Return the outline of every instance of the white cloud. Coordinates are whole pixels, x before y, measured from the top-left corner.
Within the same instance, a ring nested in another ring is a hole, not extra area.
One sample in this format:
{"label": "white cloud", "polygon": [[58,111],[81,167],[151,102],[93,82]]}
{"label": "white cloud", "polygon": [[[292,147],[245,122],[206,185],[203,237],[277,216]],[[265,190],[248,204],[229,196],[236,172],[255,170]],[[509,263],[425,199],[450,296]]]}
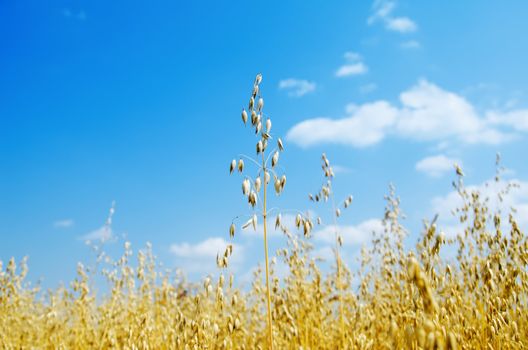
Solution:
{"label": "white cloud", "polygon": [[454,163],[462,165],[460,161],[456,159],[446,157],[445,155],[437,155],[433,156],[427,157],[417,162],[415,167],[417,171],[423,172],[429,176],[434,177],[439,177],[450,171],[454,170]]}
{"label": "white cloud", "polygon": [[408,33],[413,32],[417,30],[417,26],[415,22],[408,17],[401,16],[397,17],[392,16],[393,11],[396,6],[396,1],[387,1],[375,1],[373,8],[374,12],[372,16],[368,18],[367,23],[371,25],[379,21],[383,22],[387,30],[396,31],[402,33]]}
{"label": "white cloud", "polygon": [[316,144],[325,143],[335,143],[353,146],[354,147],[365,147],[378,143],[385,137],[386,129],[394,124],[398,114],[398,110],[385,101],[380,101],[359,106],[355,112],[349,117],[335,120],[328,118],[318,118],[306,120],[297,124],[287,132],[287,139],[303,147],[308,147]]}
{"label": "white cloud", "polygon": [[410,40],[403,42],[400,44],[401,48],[408,49],[417,49],[421,47],[421,45],[418,41],[414,40]]}
{"label": "white cloud", "polygon": [[100,241],[105,242],[111,240],[113,237],[113,232],[110,226],[105,225],[84,235],[79,238],[85,241]]}
{"label": "white cloud", "polygon": [[357,62],[359,63],[346,64],[340,67],[335,73],[337,77],[344,77],[354,75],[359,75],[364,74],[368,71],[368,67],[363,63],[361,62]]}
{"label": "white cloud", "polygon": [[232,243],[233,248],[233,252],[230,258],[229,267],[235,270],[239,268],[244,256],[244,247],[240,245],[229,242],[219,237],[210,237],[202,241],[194,244],[186,242],[172,244],[169,248],[170,253],[176,257],[176,264],[183,268],[184,271],[191,273],[205,273],[217,270],[216,263],[217,254],[222,256],[227,246]]}
{"label": "white cloud", "polygon": [[[394,105],[387,101],[382,100],[361,105],[349,105],[346,109],[347,116],[340,119],[334,119],[322,117],[305,120],[293,126],[286,135],[289,140],[303,147],[324,143],[330,143],[350,145],[356,147],[364,147],[376,144],[380,142],[389,135],[408,140],[440,143],[457,141],[469,144],[489,144],[496,145],[513,139],[515,130],[523,131],[524,114],[517,111],[511,111],[505,114],[496,111],[486,117],[479,115],[473,105],[460,95],[444,90],[436,85],[425,80],[420,80],[417,84],[400,94],[399,98],[401,106]],[[514,130],[503,131],[504,126]],[[518,124],[516,128],[512,126],[516,120]]]}
{"label": "white cloud", "polygon": [[487,113],[487,119],[491,124],[496,125],[501,125],[510,127],[518,131],[528,132],[528,109],[524,109],[520,110],[515,110],[503,113],[495,111],[491,111]]}
{"label": "white cloud", "polygon": [[74,224],[74,220],[72,219],[61,219],[63,220],[58,220],[53,223],[53,226],[56,228],[69,228],[73,226]]}
{"label": "white cloud", "polygon": [[[513,188],[507,195],[503,196],[503,202],[499,201],[497,195],[506,185],[506,181],[502,180],[497,183],[493,178],[481,184],[466,186],[469,193],[476,190],[480,192],[482,200],[489,197],[488,207],[492,213],[500,209],[504,215],[508,214],[511,207],[515,208],[517,212],[514,216],[522,229],[528,228],[528,182],[515,179],[509,181],[518,184],[519,188]],[[431,206],[433,214],[439,214],[439,221],[438,225],[448,236],[452,237],[461,232],[462,226],[453,215],[451,211],[463,205],[462,200],[456,191],[451,191],[446,195],[433,198]],[[502,221],[507,223],[507,216],[504,216]]]}
{"label": "white cloud", "polygon": [[353,52],[345,52],[344,57],[347,63],[338,68],[339,69],[335,72],[336,77],[345,77],[355,75],[359,75],[364,74],[368,72],[368,68],[363,62],[363,60],[360,54]]}
{"label": "white cloud", "polygon": [[[373,232],[379,232],[383,231],[383,226],[381,220],[377,219],[371,219],[364,221],[357,225],[338,225],[337,230],[343,239],[343,244],[348,246],[359,245],[370,241]],[[328,225],[321,229],[314,232],[313,235],[314,239],[329,244],[335,244],[335,239],[336,226],[332,225]]]}
{"label": "white cloud", "polygon": [[172,244],[170,247],[170,252],[176,256],[184,258],[197,257],[206,257],[215,258],[219,252],[223,253],[223,252],[229,243],[222,238],[216,237],[212,237],[196,244],[191,244],[186,242],[179,244]]}
{"label": "white cloud", "polygon": [[279,83],[279,89],[288,91],[288,95],[294,97],[300,97],[305,95],[316,90],[316,83],[306,80],[290,78],[289,79],[281,80]]}
{"label": "white cloud", "polygon": [[400,100],[404,106],[401,110],[399,119],[396,126],[401,134],[410,137],[421,139],[442,139],[450,135],[474,135],[471,137],[478,137],[480,131],[482,131],[482,123],[475,111],[472,105],[468,103],[465,99],[451,92],[446,91],[422,79],[420,82],[409,90],[404,92],[400,96]]}
{"label": "white cloud", "polygon": [[386,28],[393,31],[397,31],[402,33],[413,32],[417,30],[417,26],[416,25],[410,18],[406,17],[398,17],[394,18],[386,18]]}

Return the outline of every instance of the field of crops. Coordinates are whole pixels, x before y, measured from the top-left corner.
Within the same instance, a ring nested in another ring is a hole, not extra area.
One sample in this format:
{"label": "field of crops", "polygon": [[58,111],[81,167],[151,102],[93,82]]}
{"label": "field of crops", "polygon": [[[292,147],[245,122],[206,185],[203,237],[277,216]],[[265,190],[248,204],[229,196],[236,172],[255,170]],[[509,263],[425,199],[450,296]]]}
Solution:
{"label": "field of crops", "polygon": [[[246,288],[237,288],[236,277],[228,269],[233,246],[229,245],[217,258],[219,279],[206,278],[196,283],[174,278],[174,274],[159,268],[150,246],[133,255],[130,243],[125,242],[122,256],[114,261],[99,250],[95,270],[79,264],[77,276],[70,286],[47,292],[30,287],[25,281],[26,263],[12,260],[0,263],[0,349],[337,349],[521,349],[528,346],[528,238],[517,225],[515,209],[505,213],[493,210],[488,201],[500,201],[507,191],[516,191],[515,185],[507,185],[493,198],[483,198],[479,192],[465,188],[463,170],[455,166],[453,184],[463,203],[460,208],[451,208],[460,225],[458,237],[447,237],[437,226],[435,217],[425,222],[417,242],[404,243],[409,235],[401,221],[400,201],[392,187],[387,195],[382,234],[372,234],[371,242],[362,250],[361,264],[352,269],[342,261],[343,237],[335,231],[334,261],[330,270],[321,268],[320,263],[313,255],[314,245],[312,234],[320,221],[301,212],[297,214],[294,227],[284,226],[280,214],[267,212],[267,196],[287,190],[286,176],[279,172],[278,161],[284,146],[280,138],[272,134],[272,122],[266,115],[260,88],[262,76],[258,74],[249,92],[249,103],[241,113],[242,120],[256,136],[255,148],[244,153],[257,155],[233,160],[229,165],[232,176],[241,176],[242,190],[251,211],[248,221],[226,225],[226,236],[235,242],[240,229],[251,229],[261,221],[264,225],[262,268],[256,272],[253,283]],[[321,159],[324,182],[319,192],[309,196],[316,205],[331,206],[336,222],[351,203],[352,196],[339,203],[334,200],[332,185],[334,174],[330,161],[324,154]],[[268,253],[267,230],[269,225],[277,225],[284,233],[284,248]],[[96,274],[103,275],[108,284],[105,295],[96,295]],[[284,276],[279,276],[275,268],[278,260],[289,268]],[[250,167],[257,167],[258,177],[246,176],[245,172]],[[496,182],[503,183],[498,160]]]}

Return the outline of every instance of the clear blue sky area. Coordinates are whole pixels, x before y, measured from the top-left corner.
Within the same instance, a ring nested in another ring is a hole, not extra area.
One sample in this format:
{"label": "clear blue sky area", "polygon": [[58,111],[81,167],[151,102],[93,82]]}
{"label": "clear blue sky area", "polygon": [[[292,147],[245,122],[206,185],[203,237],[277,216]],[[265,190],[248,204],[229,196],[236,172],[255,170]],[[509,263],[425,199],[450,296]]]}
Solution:
{"label": "clear blue sky area", "polygon": [[[118,251],[125,236],[136,249],[149,241],[165,267],[181,267],[193,276],[204,275],[213,264],[216,247],[229,240],[228,228],[234,216],[251,212],[240,192],[240,176],[229,176],[228,163],[240,153],[253,154],[255,138],[241,122],[240,111],[247,103],[256,72],[264,75],[261,87],[275,135],[282,135],[286,149],[279,160],[289,179],[283,197],[271,199],[273,206],[325,212],[307,202],[307,195],[321,185],[320,156],[324,151],[336,167],[335,191],[338,197],[354,194],[354,203],[339,221],[350,240],[344,245],[351,261],[367,235],[365,221],[381,218],[388,182],[395,184],[412,233],[409,241],[412,245],[425,217],[433,216],[439,203],[449,202],[454,161],[463,165],[467,183],[479,186],[494,175],[495,152],[501,152],[509,178],[524,184],[528,179],[528,95],[526,62],[528,57],[528,2],[517,0],[507,2],[341,1],[210,1],[167,1],[137,2],[117,1],[0,1],[0,260],[29,256],[30,280],[44,277],[45,285],[54,286],[75,276],[76,261],[92,262],[93,258],[83,240],[98,238],[113,200],[116,204],[111,233],[119,242],[108,243],[108,249]],[[250,234],[237,234],[234,268],[243,275],[262,259],[260,240]],[[510,201],[528,214],[528,194],[522,190]],[[279,236],[271,239],[273,248],[283,245],[285,241]],[[322,252],[329,243],[313,238]]]}

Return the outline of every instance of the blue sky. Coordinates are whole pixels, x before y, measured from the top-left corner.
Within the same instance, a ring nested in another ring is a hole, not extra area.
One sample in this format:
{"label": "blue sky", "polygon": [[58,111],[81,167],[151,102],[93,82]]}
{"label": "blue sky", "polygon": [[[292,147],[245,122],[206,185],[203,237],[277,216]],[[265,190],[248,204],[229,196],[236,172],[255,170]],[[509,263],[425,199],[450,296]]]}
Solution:
{"label": "blue sky", "polygon": [[[149,241],[165,266],[181,267],[197,277],[212,269],[215,252],[229,239],[228,230],[232,217],[250,212],[240,192],[240,177],[228,176],[228,162],[239,153],[253,153],[255,139],[240,122],[240,109],[246,105],[255,73],[263,72],[262,90],[275,134],[283,136],[286,149],[280,159],[289,179],[283,196],[272,199],[273,206],[321,211],[308,203],[307,196],[321,185],[320,154],[324,151],[339,170],[334,184],[338,197],[354,194],[354,205],[340,220],[350,261],[383,213],[383,197],[391,180],[396,185],[414,242],[421,221],[453,203],[451,192],[452,162],[462,163],[469,183],[478,186],[493,176],[495,153],[501,151],[510,178],[524,185],[509,201],[528,215],[528,193],[523,188],[528,176],[525,152],[528,146],[528,94],[525,62],[528,52],[526,13],[528,4],[521,0],[503,3],[475,1],[455,2],[384,1],[368,2],[331,2],[281,1],[249,2],[161,1],[152,3],[116,1],[5,1],[0,4],[0,135],[0,260],[29,256],[30,278],[53,286],[74,276],[76,261],[92,261],[83,238],[100,234],[113,200],[116,204],[111,234],[130,240],[136,249]],[[243,275],[262,258],[261,244],[255,234],[237,234],[233,268]],[[313,239],[322,253],[329,247],[324,238]],[[119,251],[123,239],[108,244],[108,250]],[[274,248],[285,243],[279,234],[271,239]],[[447,211],[440,216],[447,228],[451,223]]]}

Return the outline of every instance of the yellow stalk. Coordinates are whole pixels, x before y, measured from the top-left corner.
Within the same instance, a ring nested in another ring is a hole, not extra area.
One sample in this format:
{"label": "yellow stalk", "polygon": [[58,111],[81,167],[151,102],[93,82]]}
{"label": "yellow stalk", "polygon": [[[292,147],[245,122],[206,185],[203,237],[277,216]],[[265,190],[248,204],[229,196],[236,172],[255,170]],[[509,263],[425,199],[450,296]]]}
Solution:
{"label": "yellow stalk", "polygon": [[267,184],[265,176],[266,170],[264,151],[262,154],[262,166],[263,174],[262,172],[263,192],[263,225],[264,239],[265,261],[266,284],[267,294],[267,311],[268,329],[268,333],[269,349],[273,350],[273,330],[272,326],[271,303],[271,296],[269,276],[269,259],[268,254],[267,231],[267,211],[266,207],[267,203]]}

